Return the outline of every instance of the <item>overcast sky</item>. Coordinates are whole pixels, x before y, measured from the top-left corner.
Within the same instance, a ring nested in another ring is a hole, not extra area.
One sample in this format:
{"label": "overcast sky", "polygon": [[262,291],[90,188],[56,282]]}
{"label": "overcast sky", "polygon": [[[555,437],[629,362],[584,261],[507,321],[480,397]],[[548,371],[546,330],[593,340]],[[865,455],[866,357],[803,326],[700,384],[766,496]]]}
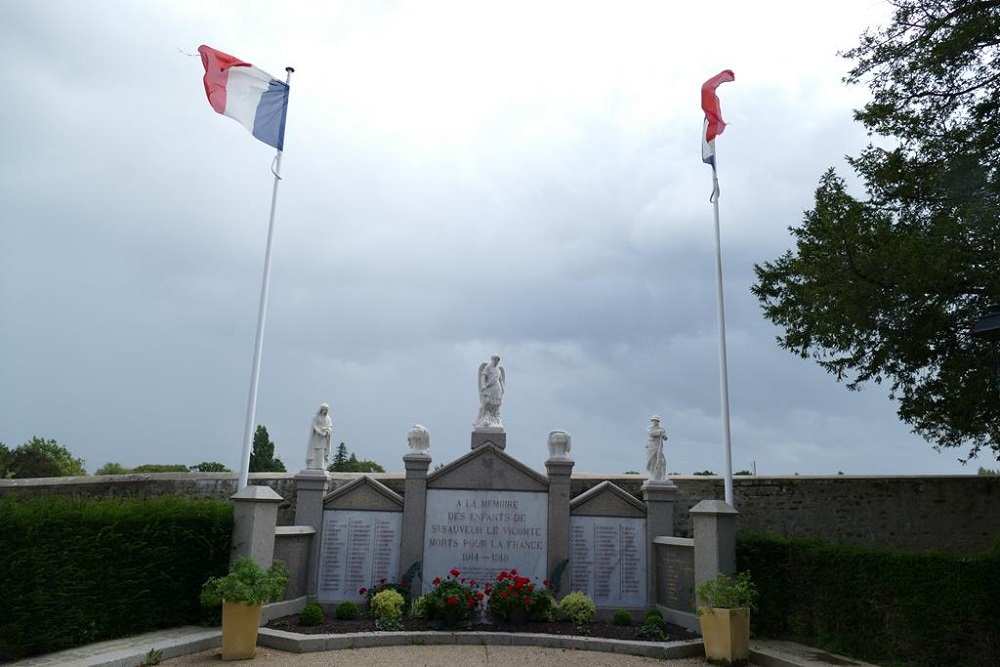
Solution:
{"label": "overcast sky", "polygon": [[290,471],[303,468],[310,422],[320,402],[330,402],[335,443],[401,472],[408,428],[419,422],[429,428],[435,465],[465,454],[478,408],[476,367],[498,352],[508,375],[502,414],[510,454],[542,471],[549,430],[569,430],[577,472],[644,471],[645,429],[656,412],[669,434],[666,453],[670,472],[723,471],[711,170],[700,161],[700,85],[724,68],[737,76],[718,90],[728,127],[718,144],[734,471],[755,466],[759,474],[971,473],[951,450],[940,455],[899,421],[884,386],[851,393],[815,365],[780,349],[750,290],[754,266],[787,250],[825,168],[849,175],[844,159],[869,141],[851,115],[868,93],[841,83],[850,62],[839,57],[868,26],[886,22],[888,7],[879,1],[715,3],[615,2],[248,2],[7,0],[0,5],[4,132],[0,282],[0,440],[13,448],[35,435],[55,439],[95,470],[104,464],[221,462],[239,468],[271,197],[273,150],[207,104],[196,47],[203,43],[252,63],[280,79],[294,66],[273,246],[273,264],[256,421],[266,425]]}

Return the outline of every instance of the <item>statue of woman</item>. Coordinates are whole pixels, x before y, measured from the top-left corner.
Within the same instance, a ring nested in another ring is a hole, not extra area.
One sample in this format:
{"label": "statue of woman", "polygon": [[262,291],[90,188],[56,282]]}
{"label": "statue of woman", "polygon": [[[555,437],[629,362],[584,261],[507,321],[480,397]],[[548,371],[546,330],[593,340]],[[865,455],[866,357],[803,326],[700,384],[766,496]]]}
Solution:
{"label": "statue of woman", "polygon": [[332,432],[332,421],[329,415],[329,404],[322,403],[313,419],[308,445],[306,461],[306,469],[325,470],[330,447]]}
{"label": "statue of woman", "polygon": [[660,418],[657,414],[651,418],[651,423],[647,430],[646,457],[646,467],[650,477],[650,481],[662,481],[666,479],[666,460],[663,451],[663,443],[668,439],[665,429],[660,426]]}

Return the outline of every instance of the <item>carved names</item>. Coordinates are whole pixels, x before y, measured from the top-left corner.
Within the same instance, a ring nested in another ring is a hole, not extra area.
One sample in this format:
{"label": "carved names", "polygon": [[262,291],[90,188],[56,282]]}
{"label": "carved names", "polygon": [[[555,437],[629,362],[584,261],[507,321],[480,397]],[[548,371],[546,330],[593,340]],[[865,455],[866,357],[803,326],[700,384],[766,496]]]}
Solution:
{"label": "carved names", "polygon": [[395,581],[399,570],[402,524],[402,512],[325,510],[323,514],[323,526],[320,546],[317,597],[320,602],[329,602],[349,600],[362,601],[364,596],[359,593],[359,589],[370,587],[382,580]]}
{"label": "carved names", "polygon": [[646,596],[646,540],[645,519],[596,516],[571,516],[570,521],[570,590],[585,592],[600,607],[645,607],[647,603]]}
{"label": "carved names", "polygon": [[447,576],[450,569],[459,569],[462,577],[490,582],[502,570],[516,569],[520,575],[535,578],[539,584],[546,578],[548,497],[544,492],[487,491],[471,490],[428,490],[426,510],[423,579],[425,592],[429,590],[434,578]]}

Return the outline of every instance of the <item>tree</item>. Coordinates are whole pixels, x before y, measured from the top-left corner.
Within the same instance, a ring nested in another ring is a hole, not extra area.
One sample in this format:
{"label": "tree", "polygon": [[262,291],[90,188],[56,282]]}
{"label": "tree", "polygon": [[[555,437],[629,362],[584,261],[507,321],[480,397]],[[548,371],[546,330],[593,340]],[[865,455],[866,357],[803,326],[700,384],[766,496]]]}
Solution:
{"label": "tree", "polygon": [[269,438],[268,430],[262,425],[258,425],[256,429],[253,441],[249,465],[249,472],[286,472],[285,466],[281,460],[274,456],[275,445]]}
{"label": "tree", "polygon": [[898,416],[937,448],[967,446],[969,459],[986,447],[1000,459],[1000,395],[990,346],[967,335],[991,302],[1000,302],[1000,236],[996,230],[1000,201],[1000,2],[964,0],[891,0],[896,11],[889,26],[864,33],[857,47],[843,55],[855,62],[845,82],[867,81],[873,97],[855,116],[871,133],[893,138],[893,148],[870,146],[847,162],[865,183],[866,198],[849,196],[844,179],[831,170],[821,178],[813,209],[807,212],[800,227],[791,229],[796,247],[775,260],[755,266],[758,282],[751,288],[768,319],[784,329],[778,344],[803,358],[811,358],[853,391],[870,381],[888,383],[890,396],[898,401]]}
{"label": "tree", "polygon": [[223,464],[218,462],[203,462],[196,465],[188,467],[191,472],[202,472],[206,473],[213,472],[233,472]]}
{"label": "tree", "polygon": [[359,460],[353,452],[348,455],[348,451],[345,443],[341,442],[338,447],[332,463],[326,468],[330,472],[385,472],[384,467],[376,462],[368,460]]}
{"label": "tree", "polygon": [[334,457],[332,463],[328,466],[328,470],[332,472],[338,472],[345,471],[348,460],[348,453],[346,444],[342,441],[338,446]]}
{"label": "tree", "polygon": [[130,472],[143,474],[148,473],[168,473],[181,472],[185,473],[189,471],[188,466],[181,464],[142,464],[128,471]]}
{"label": "tree", "polygon": [[131,470],[116,462],[108,462],[98,469],[94,474],[100,476],[107,475],[128,474]]}
{"label": "tree", "polygon": [[48,440],[36,437],[12,450],[3,447],[2,457],[7,470],[3,471],[4,476],[16,478],[26,478],[72,476],[83,476],[87,475],[83,459],[74,457],[66,448],[59,446],[54,439]]}

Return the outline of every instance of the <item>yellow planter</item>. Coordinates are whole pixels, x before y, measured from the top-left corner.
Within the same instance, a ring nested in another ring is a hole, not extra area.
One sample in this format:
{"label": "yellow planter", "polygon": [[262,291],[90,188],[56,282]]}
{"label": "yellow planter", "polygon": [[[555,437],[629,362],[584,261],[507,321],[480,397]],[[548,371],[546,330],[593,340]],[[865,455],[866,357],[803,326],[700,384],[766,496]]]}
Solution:
{"label": "yellow planter", "polygon": [[262,609],[262,604],[253,605],[224,601],[222,615],[222,652],[221,656],[223,660],[251,659],[255,656],[257,639]]}
{"label": "yellow planter", "polygon": [[699,612],[699,619],[707,660],[727,665],[743,663],[749,659],[749,644],[750,614],[747,608],[730,609],[726,608],[700,607]]}

